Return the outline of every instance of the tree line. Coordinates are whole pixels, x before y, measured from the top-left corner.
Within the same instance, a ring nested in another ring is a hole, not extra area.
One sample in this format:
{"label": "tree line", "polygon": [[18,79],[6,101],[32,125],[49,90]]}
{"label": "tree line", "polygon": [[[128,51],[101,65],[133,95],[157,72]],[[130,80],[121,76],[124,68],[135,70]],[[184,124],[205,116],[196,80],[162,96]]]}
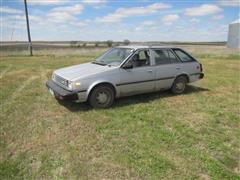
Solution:
{"label": "tree line", "polygon": [[129,45],[131,43],[130,40],[126,39],[122,41],[115,41],[111,40],[103,41],[94,41],[90,42],[84,41],[71,41],[70,44],[71,47],[86,47],[90,46],[93,47],[93,46],[98,47],[102,47],[106,46],[109,47],[123,45]]}

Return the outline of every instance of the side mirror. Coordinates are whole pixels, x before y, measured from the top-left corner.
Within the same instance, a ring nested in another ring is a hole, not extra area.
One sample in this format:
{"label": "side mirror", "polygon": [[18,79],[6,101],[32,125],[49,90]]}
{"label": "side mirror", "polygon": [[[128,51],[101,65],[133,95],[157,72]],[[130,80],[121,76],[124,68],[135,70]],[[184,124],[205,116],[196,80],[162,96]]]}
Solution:
{"label": "side mirror", "polygon": [[121,68],[126,69],[132,69],[133,68],[133,64],[129,63],[127,63]]}

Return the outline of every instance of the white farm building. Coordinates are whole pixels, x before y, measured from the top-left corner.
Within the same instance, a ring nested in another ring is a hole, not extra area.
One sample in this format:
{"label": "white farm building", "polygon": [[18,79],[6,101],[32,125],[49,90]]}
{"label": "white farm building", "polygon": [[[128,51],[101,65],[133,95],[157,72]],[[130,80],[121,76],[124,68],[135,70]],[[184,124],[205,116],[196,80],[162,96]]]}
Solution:
{"label": "white farm building", "polygon": [[228,38],[227,43],[227,47],[230,48],[240,48],[240,19],[237,20],[229,24]]}

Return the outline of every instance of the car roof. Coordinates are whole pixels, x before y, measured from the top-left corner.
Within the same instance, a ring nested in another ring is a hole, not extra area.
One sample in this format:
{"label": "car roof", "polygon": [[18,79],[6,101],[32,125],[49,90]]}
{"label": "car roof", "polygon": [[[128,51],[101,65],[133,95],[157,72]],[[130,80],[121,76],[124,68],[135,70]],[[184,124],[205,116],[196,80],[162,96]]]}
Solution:
{"label": "car roof", "polygon": [[154,48],[177,48],[173,46],[151,46],[137,45],[128,45],[126,46],[118,46],[116,47],[123,48],[130,48],[135,50],[139,49]]}

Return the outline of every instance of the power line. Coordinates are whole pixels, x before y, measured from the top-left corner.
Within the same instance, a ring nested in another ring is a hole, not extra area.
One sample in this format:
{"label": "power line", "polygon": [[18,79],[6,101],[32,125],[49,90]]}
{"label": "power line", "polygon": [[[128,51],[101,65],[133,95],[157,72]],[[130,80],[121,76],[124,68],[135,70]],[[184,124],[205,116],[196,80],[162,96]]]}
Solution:
{"label": "power line", "polygon": [[27,0],[24,0],[25,8],[26,22],[27,26],[27,30],[28,36],[29,46],[30,56],[32,56],[33,55],[32,50],[32,45],[30,31],[29,23],[28,12],[27,4]]}

